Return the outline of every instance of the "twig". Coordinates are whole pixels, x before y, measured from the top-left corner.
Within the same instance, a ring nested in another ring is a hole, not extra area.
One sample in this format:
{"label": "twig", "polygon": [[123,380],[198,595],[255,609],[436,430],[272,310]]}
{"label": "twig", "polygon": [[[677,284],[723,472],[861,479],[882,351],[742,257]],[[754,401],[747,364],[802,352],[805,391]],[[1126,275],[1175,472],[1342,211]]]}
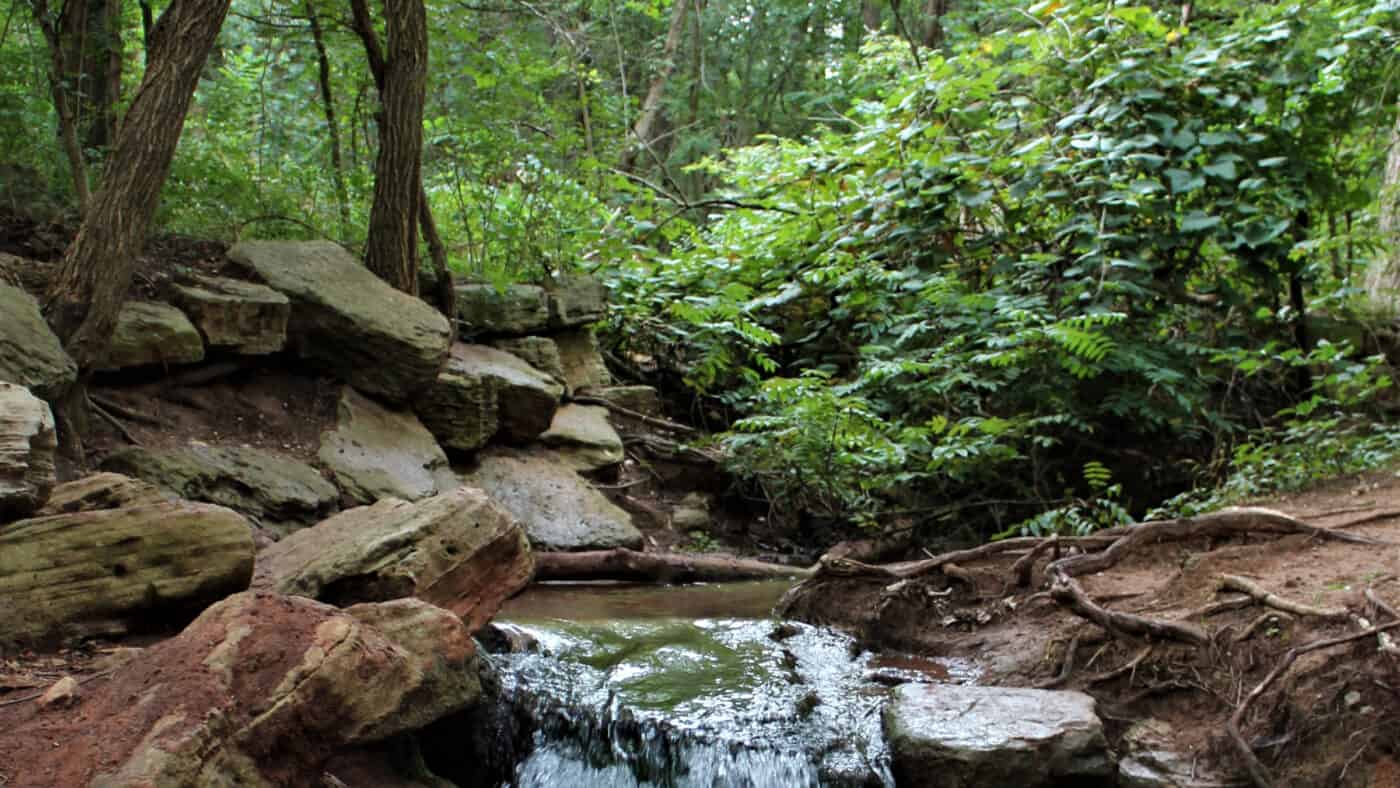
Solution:
{"label": "twig", "polygon": [[693,427],[662,418],[647,415],[601,398],[586,397],[574,397],[572,401],[578,404],[601,406],[627,417],[655,426],[674,431],[690,434],[697,434],[699,431]]}
{"label": "twig", "polygon": [[89,395],[89,404],[93,412],[100,416],[119,432],[120,435],[130,444],[138,447],[143,445],[117,418],[102,405]]}
{"label": "twig", "polygon": [[1282,597],[1245,578],[1235,575],[1221,575],[1221,587],[1247,594],[1260,603],[1268,607],[1301,616],[1310,616],[1331,619],[1345,619],[1348,614],[1346,610],[1337,608],[1321,608],[1305,605]]}
{"label": "twig", "polygon": [[1255,618],[1242,630],[1232,638],[1232,643],[1238,644],[1250,639],[1259,628],[1269,621],[1281,617],[1287,619],[1293,618],[1288,613],[1275,611],[1263,613]]}
{"label": "twig", "polygon": [[[47,693],[49,688],[42,691],[18,698],[0,701],[0,708],[16,705],[41,698]],[[77,681],[78,685],[81,686],[98,679],[107,677],[112,674],[113,670],[107,670],[82,678]]]}
{"label": "twig", "polygon": [[1145,646],[1129,661],[1120,667],[1092,677],[1087,681],[1091,685],[1111,681],[1127,673],[1133,673],[1136,669],[1153,651],[1153,646],[1149,644]]}
{"label": "twig", "polygon": [[1075,656],[1080,644],[1080,634],[1075,634],[1068,643],[1062,660],[1060,669],[1056,676],[1042,681],[1034,685],[1034,689],[1052,689],[1065,683],[1069,678],[1074,668]]}
{"label": "twig", "polygon": [[89,401],[96,407],[100,407],[117,416],[149,426],[158,427],[166,426],[162,421],[149,415],[138,412],[95,394],[89,394]]}
{"label": "twig", "polygon": [[1363,517],[1341,523],[1336,525],[1330,526],[1331,528],[1342,529],[1350,528],[1379,521],[1392,519],[1400,516],[1400,510],[1393,509],[1382,511]]}

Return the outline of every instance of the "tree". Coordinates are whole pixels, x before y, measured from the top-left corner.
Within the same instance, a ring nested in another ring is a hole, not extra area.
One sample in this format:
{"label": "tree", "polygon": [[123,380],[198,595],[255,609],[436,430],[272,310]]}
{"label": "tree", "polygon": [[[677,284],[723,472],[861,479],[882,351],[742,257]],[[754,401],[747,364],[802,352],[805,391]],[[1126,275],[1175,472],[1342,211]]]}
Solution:
{"label": "tree", "polygon": [[662,50],[662,60],[644,99],[637,119],[631,128],[629,144],[624,151],[620,165],[621,170],[630,171],[634,168],[637,156],[641,150],[650,146],[655,126],[660,116],[667,85],[676,67],[676,55],[685,31],[685,23],[691,0],[673,0],[672,11],[668,32]]}
{"label": "tree", "polygon": [[1391,134],[1389,151],[1382,185],[1379,220],[1383,249],[1375,258],[1368,269],[1366,289],[1374,303],[1393,309],[1400,300],[1400,110]]}

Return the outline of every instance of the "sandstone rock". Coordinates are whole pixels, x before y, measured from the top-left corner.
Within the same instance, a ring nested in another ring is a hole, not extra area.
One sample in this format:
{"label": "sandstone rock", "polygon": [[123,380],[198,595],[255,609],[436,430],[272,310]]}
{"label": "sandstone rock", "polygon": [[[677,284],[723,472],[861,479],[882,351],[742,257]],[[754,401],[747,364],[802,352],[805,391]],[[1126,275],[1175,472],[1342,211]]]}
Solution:
{"label": "sandstone rock", "polygon": [[412,412],[391,410],[347,387],[341,395],[337,428],[322,435],[318,457],[333,473],[340,488],[353,499],[362,503],[370,503],[385,498],[399,498],[412,501],[431,496],[460,485],[440,446]]}
{"label": "sandstone rock", "polygon": [[111,454],[102,464],[103,469],[137,478],[158,486],[176,497],[222,505],[256,519],[275,531],[285,530],[293,524],[312,524],[334,510],[339,498],[337,489],[310,466],[282,455],[247,447],[215,447],[199,444],[191,444],[182,448],[156,450],[134,447]]}
{"label": "sandstone rock", "polygon": [[596,388],[590,391],[590,395],[631,411],[653,417],[662,417],[664,413],[659,394],[654,387],[641,385],[634,386],[612,386]]}
{"label": "sandstone rock", "polygon": [[389,498],[371,506],[347,510],[314,527],[296,533],[259,553],[254,587],[314,598],[334,604],[416,597],[462,615],[472,632],[486,623],[504,601],[530,583],[534,562],[521,524],[479,490],[463,487],[414,504]]}
{"label": "sandstone rock", "polygon": [[612,380],[600,352],[596,337],[591,329],[576,329],[555,335],[554,339],[559,349],[567,384],[573,392],[605,387],[611,384]]}
{"label": "sandstone rock", "polygon": [[56,483],[55,458],[57,441],[53,416],[48,405],[24,387],[8,383],[0,383],[0,523],[33,514],[46,503]]}
{"label": "sandstone rock", "polygon": [[672,526],[676,531],[687,532],[698,530],[707,532],[713,524],[713,520],[708,510],[698,507],[680,506],[673,510],[671,517]]}
{"label": "sandstone rock", "polygon": [[451,369],[459,374],[476,376],[488,381],[495,388],[498,405],[499,430],[502,438],[511,443],[527,443],[545,432],[551,424],[563,393],[563,387],[515,356],[500,350],[482,345],[457,344],[453,348]]}
{"label": "sandstone rock", "polygon": [[473,451],[485,445],[497,432],[499,425],[499,405],[497,380],[482,373],[480,369],[450,355],[446,367],[434,383],[414,402],[414,408],[423,424],[444,448],[460,451]]}
{"label": "sandstone rock", "polygon": [[565,379],[562,362],[557,344],[551,338],[536,336],[497,339],[490,342],[491,346],[511,354],[524,361],[532,367],[548,375],[557,382],[564,383]]}
{"label": "sandstone rock", "polygon": [[78,681],[73,676],[66,676],[52,684],[37,701],[38,705],[42,708],[59,708],[74,705],[80,698],[80,687]]}
{"label": "sandstone rock", "polygon": [[1187,788],[1206,785],[1225,785],[1233,782],[1230,775],[1218,773],[1194,753],[1176,752],[1172,725],[1160,720],[1148,719],[1135,722],[1123,735],[1121,741],[1121,759],[1118,765],[1118,787],[1123,788]]}
{"label": "sandstone rock", "polygon": [[630,515],[610,502],[576,473],[546,452],[524,452],[513,450],[495,450],[484,454],[477,469],[466,479],[467,483],[481,488],[523,523],[530,540],[537,549],[560,551],[607,549],[618,547],[639,548],[643,537],[632,523]]}
{"label": "sandstone rock", "polygon": [[60,636],[126,632],[131,625],[163,625],[184,616],[192,616],[207,604],[247,588],[253,569],[253,545],[249,522],[236,513],[222,507],[184,502],[169,502],[121,509],[67,514],[21,521],[0,529],[0,634],[0,642],[24,642]]}
{"label": "sandstone rock", "polygon": [[620,463],[625,457],[622,439],[610,423],[607,409],[599,406],[570,404],[562,407],[557,412],[549,430],[540,436],[540,441],[555,450],[567,465],[578,471],[592,471]]}
{"label": "sandstone rock", "polygon": [[546,329],[549,325],[549,301],[543,288],[530,285],[510,285],[500,290],[493,284],[463,284],[456,287],[458,315],[471,334],[527,334]]}
{"label": "sandstone rock", "polygon": [[238,594],[208,609],[178,636],[155,646],[88,692],[72,714],[56,721],[40,718],[7,733],[13,762],[22,764],[10,787],[64,786],[178,788],[186,786],[236,786],[255,787],[317,785],[327,760],[338,750],[385,740],[469,706],[480,694],[475,652],[468,633],[454,615],[413,599],[341,610],[310,600],[259,593]]}
{"label": "sandstone rock", "polygon": [[448,349],[451,331],[447,319],[422,300],[396,290],[365,268],[343,248],[331,242],[294,242],[252,241],[237,244],[229,252],[230,259],[255,273],[263,282],[290,298],[292,307],[288,330],[288,343],[302,357],[315,360],[362,391],[395,402],[407,402],[435,380]]}
{"label": "sandstone rock", "polygon": [[895,689],[884,714],[884,727],[891,748],[893,772],[899,785],[920,788],[971,788],[994,785],[1039,786],[1109,782],[1113,769],[1093,698],[1082,693],[941,684],[906,684]]}
{"label": "sandstone rock", "polygon": [[556,328],[575,327],[598,321],[603,317],[607,304],[607,290],[601,281],[591,276],[582,275],[566,277],[552,284],[548,292],[550,326]]}
{"label": "sandstone rock", "polygon": [[43,317],[36,301],[26,291],[0,282],[0,379],[27,387],[42,399],[52,400],[63,394],[76,380],[78,370]]}
{"label": "sandstone rock", "polygon": [[123,304],[107,350],[97,368],[103,372],[152,365],[168,365],[196,363],[204,359],[205,349],[198,330],[181,311],[167,304],[147,301],[131,301]]}
{"label": "sandstone rock", "polygon": [[105,510],[162,503],[170,500],[170,496],[151,483],[131,478],[117,473],[103,472],[57,486],[44,507],[38,512],[37,516],[48,516],[98,510]]}
{"label": "sandstone rock", "polygon": [[243,355],[259,355],[280,352],[286,344],[291,305],[287,297],[265,286],[236,279],[196,275],[175,286],[172,301],[179,306],[197,327],[210,347],[229,348]]}

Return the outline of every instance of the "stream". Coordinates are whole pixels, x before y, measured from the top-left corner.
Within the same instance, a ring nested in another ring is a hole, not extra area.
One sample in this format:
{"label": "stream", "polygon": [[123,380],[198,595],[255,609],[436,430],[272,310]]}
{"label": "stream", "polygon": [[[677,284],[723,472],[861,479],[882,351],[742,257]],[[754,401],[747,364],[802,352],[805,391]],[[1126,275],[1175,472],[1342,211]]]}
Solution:
{"label": "stream", "polygon": [[539,585],[507,605],[496,622],[516,645],[514,652],[494,655],[504,693],[519,719],[527,720],[528,753],[515,767],[513,787],[596,786],[603,788],[789,788],[801,786],[893,786],[881,724],[888,684],[907,680],[969,681],[975,678],[970,666],[923,660],[883,660],[860,650],[850,636],[828,629],[774,620],[770,611],[788,585],[785,581],[672,587],[573,584]]}

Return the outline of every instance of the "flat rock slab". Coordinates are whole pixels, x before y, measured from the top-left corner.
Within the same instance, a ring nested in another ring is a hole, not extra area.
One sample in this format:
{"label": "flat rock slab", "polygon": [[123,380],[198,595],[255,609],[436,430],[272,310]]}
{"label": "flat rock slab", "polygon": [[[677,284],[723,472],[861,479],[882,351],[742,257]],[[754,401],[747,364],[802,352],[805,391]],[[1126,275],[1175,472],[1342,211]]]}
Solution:
{"label": "flat rock slab", "polygon": [[469,634],[454,614],[415,600],[353,606],[345,611],[307,599],[264,593],[242,593],[209,608],[176,637],[149,648],[86,692],[70,714],[36,717],[7,732],[0,744],[0,763],[6,763],[11,788],[90,786],[97,788],[204,786],[319,786],[326,762],[339,750],[380,741],[419,728],[475,703],[481,696],[477,658]]}
{"label": "flat rock slab", "polygon": [[1040,786],[1112,784],[1113,766],[1093,697],[1078,692],[934,684],[907,684],[896,688],[884,714],[884,728],[891,748],[894,774],[899,785],[920,788],[972,788],[997,785]]}
{"label": "flat rock slab", "polygon": [[292,307],[288,330],[289,345],[303,358],[313,359],[360,390],[393,402],[408,402],[436,379],[452,336],[447,319],[424,301],[394,289],[373,274],[343,248],[331,242],[246,241],[233,246],[228,258],[257,275],[261,281],[290,299]]}
{"label": "flat rock slab", "polygon": [[0,643],[29,642],[69,636],[124,633],[133,627],[166,625],[184,616],[187,621],[207,605],[246,588],[252,576],[254,553],[251,524],[240,515],[222,507],[180,501],[110,510],[77,513],[25,520],[0,528],[0,634]]}
{"label": "flat rock slab", "polygon": [[575,329],[556,334],[553,338],[559,350],[567,384],[572,392],[578,392],[605,387],[611,385],[612,379],[600,352],[596,337],[591,329]]}
{"label": "flat rock slab", "polygon": [[540,436],[540,442],[554,449],[565,463],[576,470],[588,472],[618,464],[625,458],[624,446],[620,436],[610,423],[608,410],[600,406],[568,404],[558,410],[549,430]]}
{"label": "flat rock slab", "polygon": [[175,365],[197,363],[205,358],[205,347],[199,332],[182,311],[167,304],[150,301],[130,301],[122,305],[108,348],[98,366],[99,371],[109,371],[153,365]]}
{"label": "flat rock slab", "polygon": [[551,283],[549,290],[549,313],[550,325],[555,328],[575,327],[595,322],[601,319],[606,311],[608,296],[606,288],[600,280],[592,276],[579,275],[566,277]]}
{"label": "flat rock slab", "polygon": [[41,314],[38,302],[22,289],[0,282],[0,380],[25,386],[41,398],[51,401],[64,393],[75,382],[77,375],[76,366],[63,349],[62,345]]}
{"label": "flat rock slab", "polygon": [[260,355],[280,352],[286,344],[291,305],[287,297],[268,287],[254,283],[230,278],[194,275],[174,287],[172,301],[183,310],[203,336],[209,347],[226,348],[243,355]]}
{"label": "flat rock slab", "polygon": [[116,473],[102,472],[56,486],[43,509],[38,512],[38,516],[48,516],[164,503],[171,500],[171,496],[153,484]]}
{"label": "flat rock slab", "polygon": [[370,506],[347,510],[311,528],[301,530],[259,553],[253,587],[318,599],[336,605],[415,597],[452,611],[463,618],[472,633],[487,623],[504,601],[529,584],[535,568],[527,539],[519,521],[477,489],[464,487],[415,503],[389,499]]}
{"label": "flat rock slab", "polygon": [[274,530],[284,530],[292,524],[312,524],[334,511],[339,501],[338,489],[311,466],[282,455],[247,447],[220,447],[192,444],[182,448],[156,450],[134,447],[111,454],[102,464],[102,469],[143,480],[170,492],[175,497],[218,504],[252,517]]}
{"label": "flat rock slab", "polygon": [[346,386],[339,402],[337,428],[323,433],[318,458],[332,472],[341,490],[358,503],[372,503],[384,498],[397,498],[414,501],[454,488],[460,483],[448,464],[446,456],[432,434],[411,411],[389,409]]}
{"label": "flat rock slab", "polygon": [[507,352],[483,345],[472,345],[459,343],[452,348],[449,369],[458,374],[478,377],[488,382],[496,391],[499,432],[504,441],[519,444],[531,442],[550,428],[564,390],[563,386],[517,357]]}
{"label": "flat rock slab", "polygon": [[548,296],[543,288],[531,285],[509,285],[500,289],[492,284],[458,284],[455,289],[457,302],[458,316],[465,325],[469,332],[480,335],[504,334],[511,335],[530,334],[548,329],[550,313]]}
{"label": "flat rock slab", "polygon": [[0,523],[29,516],[44,506],[56,484],[55,458],[57,443],[54,418],[47,403],[35,396],[25,387],[8,383],[0,383]]}
{"label": "flat rock slab", "polygon": [[630,515],[610,502],[584,479],[551,453],[500,449],[484,453],[476,470],[465,478],[468,484],[481,488],[523,523],[531,543],[536,549],[554,551],[602,550],[619,547],[640,548],[643,534],[633,525]]}

